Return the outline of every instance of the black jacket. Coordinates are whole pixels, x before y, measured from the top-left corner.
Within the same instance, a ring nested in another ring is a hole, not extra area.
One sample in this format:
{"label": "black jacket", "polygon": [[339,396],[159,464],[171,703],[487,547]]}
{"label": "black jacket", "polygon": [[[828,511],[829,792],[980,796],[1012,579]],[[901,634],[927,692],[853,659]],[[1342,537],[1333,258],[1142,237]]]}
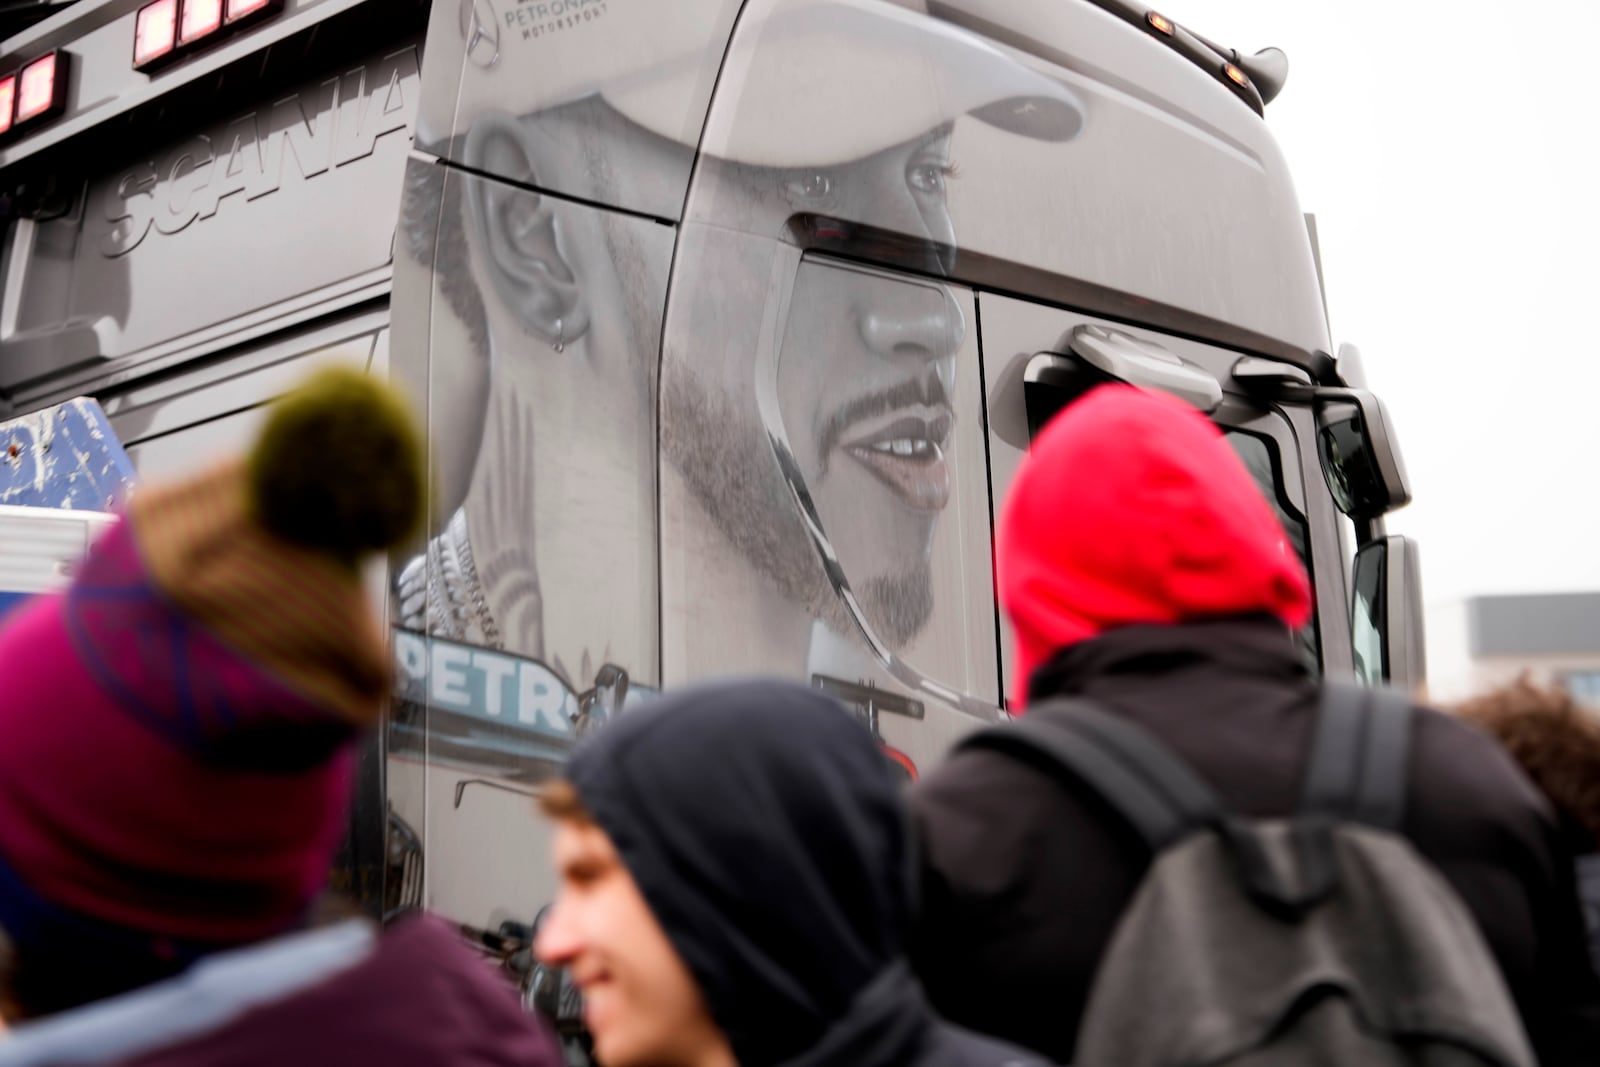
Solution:
{"label": "black jacket", "polygon": [[[960,752],[920,784],[911,802],[923,847],[923,899],[913,958],[936,1009],[952,1020],[1068,1062],[1099,959],[1149,860],[1142,847],[1085,787],[1059,782],[996,752]],[[1544,1067],[1600,1062],[1600,988],[1587,960],[1584,927],[1560,833],[1543,799],[1497,744],[1471,726],[1425,709],[1416,719],[1405,833],[1455,888],[1477,919],[1508,981]],[[1121,629],[1068,648],[1034,674],[1029,705],[1055,695],[1086,696],[1152,730],[1209,781],[1232,811],[1257,817],[1288,813],[1296,806],[1311,735],[1318,689],[1280,622],[1252,618]]]}
{"label": "black jacket", "polygon": [[947,1026],[935,1017],[905,958],[915,881],[906,816],[900,797],[871,735],[832,700],[799,684],[761,680],[684,688],[627,714],[580,746],[567,771],[590,813],[612,841],[670,941],[687,965],[741,1067],[1027,1067],[1040,1061],[1019,1049]]}

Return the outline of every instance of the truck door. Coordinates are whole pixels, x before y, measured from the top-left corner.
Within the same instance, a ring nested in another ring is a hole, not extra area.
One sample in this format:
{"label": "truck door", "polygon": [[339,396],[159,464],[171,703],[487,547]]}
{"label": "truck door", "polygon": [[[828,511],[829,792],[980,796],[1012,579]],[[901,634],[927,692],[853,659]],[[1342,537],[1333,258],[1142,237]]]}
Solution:
{"label": "truck door", "polygon": [[740,291],[730,309],[721,286],[674,287],[668,313],[662,374],[663,658],[667,684],[755,668],[806,681],[851,705],[911,770],[931,767],[956,736],[996,714],[999,700],[988,493],[975,294],[964,286],[817,257],[722,227],[691,226],[680,241],[678,274],[735,278]]}

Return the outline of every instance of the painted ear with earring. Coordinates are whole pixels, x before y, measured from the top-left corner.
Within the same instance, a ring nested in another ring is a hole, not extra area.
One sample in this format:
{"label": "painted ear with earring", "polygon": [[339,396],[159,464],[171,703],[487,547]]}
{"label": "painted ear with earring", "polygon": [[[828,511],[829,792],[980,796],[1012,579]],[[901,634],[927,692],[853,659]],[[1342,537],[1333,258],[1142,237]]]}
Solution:
{"label": "painted ear with earring", "polygon": [[559,221],[548,197],[510,182],[535,185],[537,177],[523,126],[507,114],[492,112],[478,116],[465,142],[466,163],[481,173],[506,176],[507,182],[485,177],[467,177],[469,210],[476,245],[483,250],[497,296],[530,334],[545,341],[559,354],[588,332],[589,312],[581,280],[573,270],[565,250]]}

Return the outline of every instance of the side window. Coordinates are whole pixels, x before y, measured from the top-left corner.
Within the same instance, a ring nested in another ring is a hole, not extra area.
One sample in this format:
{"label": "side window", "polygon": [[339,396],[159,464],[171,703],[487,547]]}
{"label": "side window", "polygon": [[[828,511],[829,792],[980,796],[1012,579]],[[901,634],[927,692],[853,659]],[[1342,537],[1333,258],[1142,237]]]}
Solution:
{"label": "side window", "polygon": [[[1071,354],[1075,331],[1087,326],[1124,334],[1161,355],[1161,365],[1182,364],[1190,382],[1226,381],[1238,353],[1015,298],[981,295],[982,351],[993,513],[998,515],[1022,457],[1030,446],[1033,435],[1067,402],[1107,376]],[[1294,429],[1286,419],[1225,395],[1212,415],[1270,503],[1308,572],[1312,574],[1310,527]],[[1313,669],[1320,670],[1321,639],[1315,619],[1298,636],[1304,656]],[[1000,627],[1001,668],[1008,671],[1015,660],[1009,626]],[[1015,691],[1015,679],[1005,679],[1006,693]]]}
{"label": "side window", "polygon": [[[1277,441],[1265,434],[1224,426],[1225,437],[1244,463],[1277,516],[1308,574],[1312,573],[1309,529],[1305,515],[1300,505],[1290,499],[1283,472],[1284,462]],[[1309,667],[1320,672],[1320,643],[1315,614],[1297,636]]]}

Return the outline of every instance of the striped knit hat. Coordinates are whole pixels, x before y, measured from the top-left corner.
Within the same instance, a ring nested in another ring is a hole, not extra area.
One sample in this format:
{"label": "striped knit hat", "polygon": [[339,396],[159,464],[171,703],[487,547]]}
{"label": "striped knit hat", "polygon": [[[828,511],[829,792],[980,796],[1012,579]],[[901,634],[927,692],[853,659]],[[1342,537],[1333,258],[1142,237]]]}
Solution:
{"label": "striped knit hat", "polygon": [[13,613],[0,633],[0,926],[20,951],[86,952],[92,967],[138,967],[151,956],[181,964],[214,949],[264,938],[300,924],[323,885],[345,824],[356,738],[380,716],[389,685],[383,633],[361,584],[358,560],[407,536],[421,518],[421,438],[403,401],[385,385],[355,371],[329,369],[277,404],[251,454],[182,484],[139,489],[121,521],[97,542],[67,591],[37,598]]}

